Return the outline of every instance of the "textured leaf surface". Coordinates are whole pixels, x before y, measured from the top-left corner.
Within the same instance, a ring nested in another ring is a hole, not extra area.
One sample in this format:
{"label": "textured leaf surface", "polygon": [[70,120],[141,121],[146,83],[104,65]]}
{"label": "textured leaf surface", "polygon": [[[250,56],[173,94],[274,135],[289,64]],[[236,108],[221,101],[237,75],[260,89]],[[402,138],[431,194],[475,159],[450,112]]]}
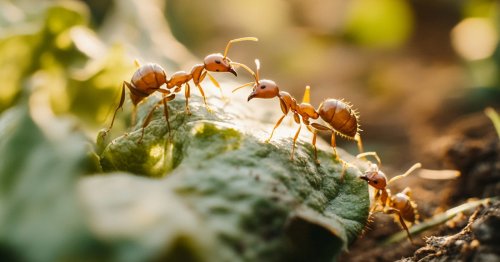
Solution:
{"label": "textured leaf surface", "polygon": [[[270,117],[270,109],[257,106],[250,112],[247,102],[232,100],[229,107],[216,98],[209,101],[215,112],[210,115],[200,103],[200,97],[194,96],[191,103],[193,115],[185,115],[182,94],[170,104],[172,131],[169,139],[161,108],[156,113],[142,144],[137,143],[139,130],[116,139],[111,143],[100,136],[94,149],[79,127],[84,129],[101,124],[106,113],[114,108],[119,84],[130,77],[134,69],[119,47],[106,47],[89,27],[89,13],[83,4],[71,0],[41,5],[7,27],[0,41],[0,75],[3,79],[0,97],[0,241],[0,257],[6,261],[259,261],[305,260],[330,261],[361,231],[368,214],[368,187],[356,178],[360,171],[352,165],[348,168],[343,183],[338,179],[343,166],[332,160],[331,149],[327,147],[320,152],[321,165],[316,165],[311,157],[311,146],[300,141],[295,161],[290,161],[291,137],[277,134],[271,144],[262,142],[273,126],[263,125],[258,115]],[[128,100],[109,137],[120,131],[131,112]],[[159,47],[141,39],[142,46],[129,44],[143,51],[164,49],[164,41]],[[139,116],[143,117],[155,101],[151,99],[139,108]],[[151,28],[159,23],[144,23],[145,35],[159,32]],[[175,53],[176,61],[185,63],[186,54]],[[79,123],[63,119],[69,115],[77,116]],[[131,23],[139,20],[127,15],[126,20]],[[113,29],[126,23],[119,21]],[[103,170],[105,174],[89,175]],[[160,60],[162,56],[149,55]],[[287,129],[285,123],[279,130]]]}
{"label": "textured leaf surface", "polygon": [[[315,258],[319,261],[329,261],[361,232],[368,215],[368,192],[366,183],[359,179],[359,169],[351,165],[346,169],[344,181],[339,181],[343,165],[332,158],[331,150],[327,147],[319,151],[320,165],[316,165],[312,158],[312,148],[309,143],[299,142],[294,161],[290,161],[291,139],[277,139],[270,143],[265,143],[262,138],[255,135],[259,129],[271,128],[252,119],[249,114],[230,107],[216,109],[211,115],[198,102],[191,103],[193,115],[186,115],[183,100],[176,100],[169,103],[172,131],[169,137],[161,108],[155,112],[155,120],[146,128],[144,140],[139,144],[140,129],[118,138],[111,142],[102,154],[101,163],[105,171],[123,170],[150,177],[165,177],[160,181],[175,194],[182,203],[192,211],[209,235],[216,236],[218,255],[228,260],[277,261],[294,258]],[[155,101],[150,101],[141,106],[139,115],[144,115]]]}
{"label": "textured leaf surface", "polygon": [[[168,137],[161,109],[156,113],[155,119],[147,129],[143,144],[136,143],[141,131],[135,131],[116,139],[103,150],[100,162],[105,173],[117,168],[125,169],[130,172],[103,175],[83,176],[95,169],[86,139],[73,130],[71,122],[53,118],[36,120],[23,106],[7,110],[0,119],[0,186],[0,255],[12,261],[100,260],[107,261],[145,261],[157,259],[171,261],[280,261],[287,260],[330,261],[357,236],[362,229],[368,214],[368,191],[365,183],[357,178],[360,171],[352,165],[346,169],[344,181],[340,182],[341,164],[333,160],[329,147],[319,153],[321,165],[314,164],[310,145],[300,142],[295,161],[290,161],[290,139],[277,139],[271,143],[264,143],[259,129],[270,128],[253,120],[243,111],[229,107],[211,114],[199,105],[199,97],[192,103],[193,115],[185,115],[182,99],[171,103],[172,137]],[[154,100],[140,107],[140,114],[144,115]]]}

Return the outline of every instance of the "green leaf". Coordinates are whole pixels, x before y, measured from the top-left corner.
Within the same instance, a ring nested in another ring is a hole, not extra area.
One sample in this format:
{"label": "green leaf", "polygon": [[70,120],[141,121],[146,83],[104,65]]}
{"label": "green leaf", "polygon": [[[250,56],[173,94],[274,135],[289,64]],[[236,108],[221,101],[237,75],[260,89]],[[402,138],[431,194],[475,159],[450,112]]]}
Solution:
{"label": "green leaf", "polygon": [[[57,121],[46,123],[55,130],[42,130],[33,120],[28,112],[27,108],[18,106],[4,113],[0,121],[0,154],[3,158],[0,162],[0,257],[6,256],[15,261],[55,261],[68,256],[78,249],[83,250],[90,242],[90,238],[84,226],[75,192],[76,179],[82,174],[87,167],[87,157],[85,140],[79,135],[62,128],[61,122]],[[47,136],[51,133],[58,135]]]}
{"label": "green leaf", "polygon": [[[185,205],[181,199],[159,181],[136,176],[126,173],[113,173],[106,176],[91,176],[83,178],[78,185],[79,197],[82,201],[82,207],[85,212],[86,222],[94,236],[107,245],[100,250],[96,249],[87,251],[90,257],[99,258],[103,261],[221,261],[209,258],[216,257],[215,237],[190,207]],[[109,257],[103,256],[108,253]]]}
{"label": "green leaf", "polygon": [[[265,126],[251,118],[251,114],[240,111],[230,106],[218,108],[211,115],[201,104],[200,98],[196,96],[189,101],[193,115],[186,115],[184,108],[184,101],[179,99],[169,102],[170,122],[172,129],[169,135],[161,106],[156,110],[152,121],[146,129],[144,138],[140,144],[141,121],[159,98],[153,97],[139,107],[139,121],[136,130],[115,139],[106,147],[101,155],[101,162],[104,171],[122,170],[149,177],[166,177],[160,183],[174,193],[183,206],[189,209],[201,224],[206,234],[216,236],[216,259],[228,259],[232,261],[280,261],[290,259],[310,259],[315,258],[319,261],[331,261],[359,235],[364,226],[368,216],[369,201],[366,183],[358,178],[360,171],[356,166],[350,165],[346,168],[344,180],[339,180],[344,166],[334,159],[327,145],[319,151],[320,166],[315,164],[310,144],[299,139],[295,160],[290,160],[291,139],[275,139],[270,143],[264,143],[263,139],[254,135],[260,129],[270,130],[271,126]],[[185,236],[191,241],[196,241],[198,234]],[[133,192],[135,187],[132,182],[129,186]]]}
{"label": "green leaf", "polygon": [[[75,1],[62,1],[55,4],[43,4],[31,17],[27,16],[18,23],[10,25],[0,32],[0,76],[2,80],[2,92],[0,92],[0,112],[14,105],[19,98],[30,95],[33,90],[42,91],[46,93],[55,114],[61,115],[70,113],[75,115],[88,127],[95,128],[103,122],[107,113],[111,111],[119,93],[121,83],[133,73],[134,67],[132,61],[126,61],[125,51],[118,45],[107,47],[88,26],[89,14],[85,4]],[[119,118],[116,125],[120,126]]]}

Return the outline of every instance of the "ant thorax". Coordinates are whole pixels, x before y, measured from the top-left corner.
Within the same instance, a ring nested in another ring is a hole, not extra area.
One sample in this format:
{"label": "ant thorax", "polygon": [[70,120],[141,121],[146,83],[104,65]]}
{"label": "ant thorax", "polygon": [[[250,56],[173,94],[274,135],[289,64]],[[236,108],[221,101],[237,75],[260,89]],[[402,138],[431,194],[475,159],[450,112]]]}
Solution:
{"label": "ant thorax", "polygon": [[286,104],[287,108],[291,109],[293,111],[297,110],[296,109],[296,105],[297,105],[296,101],[289,93],[284,91],[280,91],[279,94],[279,96],[283,101]]}
{"label": "ant thorax", "polygon": [[313,119],[317,119],[319,118],[319,114],[317,113],[315,109],[311,104],[307,103],[301,103],[298,107],[299,115],[300,113],[302,117],[307,119],[311,118]]}
{"label": "ant thorax", "polygon": [[184,71],[178,71],[173,74],[167,84],[167,88],[170,89],[176,86],[179,87],[180,87],[192,79],[192,75],[191,74]]}

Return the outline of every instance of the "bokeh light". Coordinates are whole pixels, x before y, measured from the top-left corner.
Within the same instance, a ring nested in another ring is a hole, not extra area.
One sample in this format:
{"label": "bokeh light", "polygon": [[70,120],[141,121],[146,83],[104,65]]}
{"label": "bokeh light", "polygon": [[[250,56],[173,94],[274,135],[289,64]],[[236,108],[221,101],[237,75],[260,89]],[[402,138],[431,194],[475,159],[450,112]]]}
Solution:
{"label": "bokeh light", "polygon": [[494,25],[491,20],[484,18],[466,18],[460,22],[457,26],[455,26],[451,32],[451,39],[453,46],[459,55],[468,60],[478,60],[491,57],[498,45],[499,37]]}

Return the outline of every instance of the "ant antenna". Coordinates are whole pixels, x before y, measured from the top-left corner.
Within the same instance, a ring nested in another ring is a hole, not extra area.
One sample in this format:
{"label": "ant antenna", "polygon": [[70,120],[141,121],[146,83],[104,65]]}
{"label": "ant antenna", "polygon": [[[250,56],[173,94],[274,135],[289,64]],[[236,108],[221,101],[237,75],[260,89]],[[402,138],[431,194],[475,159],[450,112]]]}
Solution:
{"label": "ant antenna", "polygon": [[393,182],[401,178],[403,178],[409,175],[410,173],[419,168],[422,166],[421,163],[417,163],[415,164],[407,170],[404,174],[396,176],[390,179],[387,184],[388,185],[392,182]]}
{"label": "ant antenna", "polygon": [[381,166],[381,160],[377,153],[375,152],[363,152],[365,153],[361,153],[356,156],[356,158],[361,159],[359,158],[364,158],[366,161],[366,156],[371,156],[377,160],[378,164],[378,166]]}
{"label": "ant antenna", "polygon": [[256,72],[255,76],[256,80],[256,83],[259,84],[259,79],[260,79],[259,75],[260,67],[260,63],[259,59],[255,59],[256,68]]}
{"label": "ant antenna", "polygon": [[243,67],[246,70],[254,77],[256,82],[258,83],[258,75],[252,70],[247,66],[244,64],[239,63],[235,62],[230,62],[230,64]]}
{"label": "ant antenna", "polygon": [[[232,65],[241,66],[251,74],[252,74],[255,79],[255,83],[257,84],[259,83],[259,79],[258,72],[257,70],[257,74],[247,66],[244,64],[239,63],[235,62],[231,62]],[[254,84],[254,82],[251,82],[244,84],[232,90],[233,93],[240,89]],[[260,63],[259,62],[257,69],[258,70],[259,70]],[[256,64],[258,63],[258,59],[256,59]]]}
{"label": "ant antenna", "polygon": [[233,89],[232,92],[233,93],[242,88],[247,87],[245,86],[250,86],[254,84],[254,82],[249,82],[247,83],[242,85],[237,87],[238,88]]}
{"label": "ant antenna", "polygon": [[141,66],[141,65],[138,59],[136,59],[135,58],[134,63],[137,68],[140,68]]}
{"label": "ant antenna", "polygon": [[242,37],[244,38],[239,38],[231,40],[230,40],[226,46],[223,57],[225,59],[227,56],[227,54],[232,43],[234,43],[244,41],[258,41],[258,38],[254,37]]}

